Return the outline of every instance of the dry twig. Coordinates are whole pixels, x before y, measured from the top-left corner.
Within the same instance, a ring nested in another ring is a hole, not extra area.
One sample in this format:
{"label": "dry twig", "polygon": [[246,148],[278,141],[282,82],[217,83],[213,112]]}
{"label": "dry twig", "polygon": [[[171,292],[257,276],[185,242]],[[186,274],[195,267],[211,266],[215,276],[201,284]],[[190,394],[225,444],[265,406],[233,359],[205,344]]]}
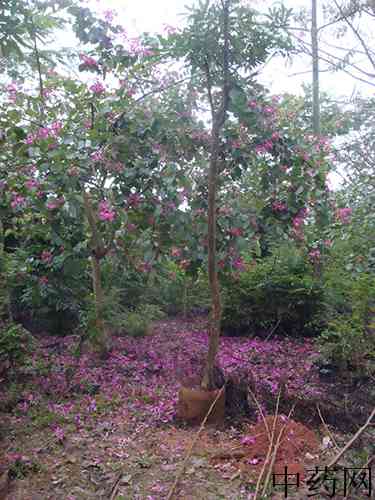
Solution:
{"label": "dry twig", "polygon": [[183,475],[194,448],[200,436],[200,435],[204,428],[208,418],[210,415],[215,405],[219,399],[225,388],[225,384],[218,392],[213,402],[207,412],[205,418],[204,418],[196,435],[192,442],[190,447],[184,459],[180,470],[177,474],[174,482],[167,496],[166,500],[171,500],[173,497],[176,488],[179,482]]}
{"label": "dry twig", "polygon": [[318,413],[325,430],[329,436],[336,449],[336,451],[339,451],[339,447],[333,435],[327,425],[322,415],[319,405],[318,404],[316,405]]}

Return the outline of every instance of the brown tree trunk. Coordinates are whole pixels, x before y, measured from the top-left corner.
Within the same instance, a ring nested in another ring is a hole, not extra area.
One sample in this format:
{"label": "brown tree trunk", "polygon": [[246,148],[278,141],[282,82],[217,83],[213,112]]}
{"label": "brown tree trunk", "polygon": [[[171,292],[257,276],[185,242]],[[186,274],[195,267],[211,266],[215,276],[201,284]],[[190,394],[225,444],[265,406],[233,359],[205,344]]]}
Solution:
{"label": "brown tree trunk", "polygon": [[93,289],[95,310],[95,322],[97,335],[94,342],[99,346],[100,350],[104,354],[109,350],[109,335],[105,324],[104,313],[104,295],[102,285],[102,278],[100,261],[105,255],[106,251],[100,234],[97,229],[97,220],[94,212],[89,194],[84,191],[83,196],[85,213],[88,221],[92,236],[91,241],[92,257],[91,255]]}
{"label": "brown tree trunk", "polygon": [[92,275],[94,298],[95,302],[96,322],[96,329],[98,334],[98,338],[96,340],[102,352],[106,352],[108,350],[109,344],[108,332],[105,325],[104,314],[104,295],[102,285],[102,281],[100,259],[93,254],[92,258]]}
{"label": "brown tree trunk", "polygon": [[212,133],[212,144],[211,159],[209,167],[208,196],[208,267],[209,283],[211,295],[211,312],[209,324],[209,344],[205,370],[202,382],[202,388],[209,390],[215,389],[214,371],[215,365],[215,360],[217,355],[219,343],[221,318],[221,298],[216,259],[216,203],[217,181],[217,166],[219,143],[219,131],[216,123],[214,123]]}
{"label": "brown tree trunk", "polygon": [[320,105],[319,72],[319,58],[318,37],[317,14],[317,0],[312,0],[312,22],[311,29],[312,51],[313,77],[313,131],[316,136],[320,135]]}
{"label": "brown tree trunk", "polygon": [[210,69],[208,63],[206,67],[207,88],[211,111],[212,120],[211,141],[211,152],[208,177],[208,271],[211,296],[211,311],[209,325],[209,343],[205,369],[201,385],[204,390],[212,390],[216,388],[215,377],[215,362],[218,351],[221,322],[221,295],[217,269],[216,244],[216,206],[219,152],[220,144],[220,134],[225,124],[229,101],[229,33],[230,29],[229,24],[229,10],[230,0],[223,0],[223,30],[224,36],[223,59],[223,82],[221,94],[221,103],[220,107],[216,112],[212,92],[213,85],[212,85]]}
{"label": "brown tree trunk", "polygon": [[12,321],[12,317],[10,295],[8,283],[7,270],[7,264],[6,260],[7,258],[4,247],[4,226],[0,217],[0,320],[5,321]]}

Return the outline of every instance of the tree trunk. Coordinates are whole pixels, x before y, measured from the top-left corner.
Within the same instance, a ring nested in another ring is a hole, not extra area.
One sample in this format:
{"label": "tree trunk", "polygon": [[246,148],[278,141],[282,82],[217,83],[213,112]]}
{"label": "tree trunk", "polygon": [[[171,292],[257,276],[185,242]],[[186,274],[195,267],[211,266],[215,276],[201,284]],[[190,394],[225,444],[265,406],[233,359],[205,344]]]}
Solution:
{"label": "tree trunk", "polygon": [[101,352],[106,352],[108,349],[109,340],[108,336],[108,332],[105,325],[104,314],[104,295],[102,286],[101,267],[99,258],[94,255],[91,257],[92,261],[92,275],[94,298],[95,302],[96,324],[96,330],[99,338],[95,339],[98,344],[100,348]]}
{"label": "tree trunk", "polygon": [[4,246],[4,226],[0,217],[0,320],[5,321],[12,321],[11,305],[7,273],[7,257]]}
{"label": "tree trunk", "polygon": [[319,77],[319,62],[318,39],[317,14],[317,0],[312,0],[312,24],[311,29],[312,51],[313,77],[313,131],[316,136],[320,135],[320,100]]}
{"label": "tree trunk", "polygon": [[221,319],[221,298],[217,267],[216,244],[216,205],[218,170],[218,165],[220,142],[220,134],[225,124],[229,102],[229,93],[230,89],[229,76],[229,35],[230,31],[229,20],[229,10],[230,0],[223,0],[223,32],[224,36],[223,57],[223,81],[221,95],[221,103],[220,107],[216,112],[212,92],[213,88],[211,78],[210,69],[207,62],[206,72],[208,96],[210,104],[212,120],[211,141],[211,152],[208,177],[208,271],[211,296],[211,311],[209,325],[209,343],[205,369],[201,385],[204,390],[213,390],[216,388],[215,377],[215,362],[218,350],[220,333]]}
{"label": "tree trunk", "polygon": [[209,344],[205,370],[202,382],[202,388],[206,390],[211,390],[215,389],[214,371],[215,365],[215,361],[218,350],[219,343],[221,316],[221,299],[216,260],[216,202],[217,180],[217,166],[219,143],[219,131],[218,124],[214,122],[212,132],[212,144],[211,159],[209,167],[208,200],[208,267],[209,283],[211,295],[211,311],[209,325]]}
{"label": "tree trunk", "polygon": [[87,218],[92,235],[91,241],[92,257],[91,256],[93,289],[94,297],[96,334],[95,342],[99,347],[103,355],[109,350],[109,335],[105,324],[104,313],[104,295],[102,285],[101,267],[100,260],[104,257],[106,252],[103,241],[100,234],[97,229],[97,222],[89,194],[84,191],[83,196],[85,213]]}

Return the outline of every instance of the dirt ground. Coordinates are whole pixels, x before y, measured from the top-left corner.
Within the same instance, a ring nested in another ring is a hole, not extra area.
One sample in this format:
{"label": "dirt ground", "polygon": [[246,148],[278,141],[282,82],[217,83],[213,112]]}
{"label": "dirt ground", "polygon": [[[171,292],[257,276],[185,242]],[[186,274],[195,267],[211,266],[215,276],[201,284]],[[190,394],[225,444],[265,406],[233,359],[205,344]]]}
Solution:
{"label": "dirt ground", "polygon": [[[175,419],[176,397],[182,382],[196,373],[207,343],[205,319],[159,321],[150,337],[139,339],[118,336],[111,356],[103,361],[94,354],[86,353],[78,359],[73,355],[74,337],[40,339],[38,348],[29,364],[8,380],[2,379],[0,387],[0,499],[14,500],[83,499],[165,500],[199,427],[189,427]],[[283,340],[237,339],[222,338],[220,363],[226,375],[236,369],[251,370],[258,383],[256,395],[259,407],[253,402],[251,414],[228,417],[221,426],[204,428],[199,438],[176,489],[174,498],[184,500],[251,499],[268,453],[271,439],[278,448],[266,498],[309,498],[306,482],[317,466],[320,470],[349,439],[348,429],[333,425],[340,416],[339,408],[329,423],[322,403],[321,418],[317,416],[316,401],[328,401],[326,395],[334,389],[334,382],[321,381],[314,363],[316,355],[313,344]],[[312,498],[332,498],[332,485],[336,489],[334,498],[344,498],[343,467],[363,467],[375,451],[374,426],[340,463],[334,480],[326,481]],[[358,397],[353,414],[347,413],[346,425],[359,427],[368,415],[368,406],[362,406]],[[362,485],[352,484],[347,498],[367,498],[365,477]],[[283,392],[277,419],[272,416],[276,407],[275,400],[282,381]],[[292,399],[297,408],[291,417],[286,417]],[[303,363],[295,363],[302,355]],[[288,475],[285,482],[285,465]]]}

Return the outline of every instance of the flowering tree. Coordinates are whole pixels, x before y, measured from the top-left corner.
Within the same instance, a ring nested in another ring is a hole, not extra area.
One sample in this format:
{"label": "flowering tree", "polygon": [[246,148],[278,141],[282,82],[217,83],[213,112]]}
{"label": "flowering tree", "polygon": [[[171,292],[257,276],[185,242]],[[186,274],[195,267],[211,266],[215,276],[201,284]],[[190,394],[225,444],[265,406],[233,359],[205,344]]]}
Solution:
{"label": "flowering tree", "polygon": [[173,53],[187,62],[191,80],[200,95],[201,102],[208,104],[211,124],[210,145],[210,153],[208,159],[207,201],[208,221],[208,268],[212,302],[210,324],[210,338],[206,369],[202,383],[203,388],[211,389],[215,386],[214,375],[214,367],[220,331],[221,305],[217,266],[217,195],[225,169],[230,163],[227,158],[223,133],[228,117],[228,112],[236,113],[235,102],[254,87],[254,72],[267,58],[273,52],[289,49],[287,38],[283,36],[282,28],[288,24],[288,13],[283,9],[273,11],[259,23],[256,12],[233,0],[224,0],[220,2],[208,2],[191,11],[188,26],[178,35],[169,40]]}
{"label": "flowering tree", "polygon": [[[39,269],[51,270],[58,262],[62,265],[74,255],[84,259],[91,254],[93,291],[96,314],[96,339],[102,350],[106,350],[109,342],[104,319],[104,299],[100,262],[112,253],[126,253],[128,257],[132,247],[138,249],[135,263],[141,271],[149,271],[153,262],[164,250],[163,236],[179,214],[178,208],[188,193],[189,183],[185,175],[184,164],[190,161],[195,146],[186,141],[186,131],[193,126],[194,120],[189,114],[182,114],[189,100],[169,86],[168,78],[174,79],[160,69],[158,58],[147,41],[131,39],[118,27],[113,27],[108,19],[97,21],[87,9],[72,10],[80,37],[94,45],[90,53],[79,52],[80,71],[89,71],[97,76],[92,83],[86,84],[77,79],[60,75],[53,70],[38,66],[37,79],[31,83],[14,82],[3,87],[3,111],[1,124],[3,147],[1,155],[3,204],[6,215],[19,227],[17,238],[25,236],[29,245],[41,235],[46,246],[37,258]],[[39,279],[39,286],[48,290],[49,280],[47,273]],[[112,71],[112,84],[106,83],[105,75]],[[175,110],[175,99],[179,99],[180,113]],[[140,242],[145,258],[139,261]],[[116,37],[122,38],[122,44],[114,44]],[[158,97],[160,90],[164,91],[162,99]],[[63,225],[71,231],[62,231]]]}

